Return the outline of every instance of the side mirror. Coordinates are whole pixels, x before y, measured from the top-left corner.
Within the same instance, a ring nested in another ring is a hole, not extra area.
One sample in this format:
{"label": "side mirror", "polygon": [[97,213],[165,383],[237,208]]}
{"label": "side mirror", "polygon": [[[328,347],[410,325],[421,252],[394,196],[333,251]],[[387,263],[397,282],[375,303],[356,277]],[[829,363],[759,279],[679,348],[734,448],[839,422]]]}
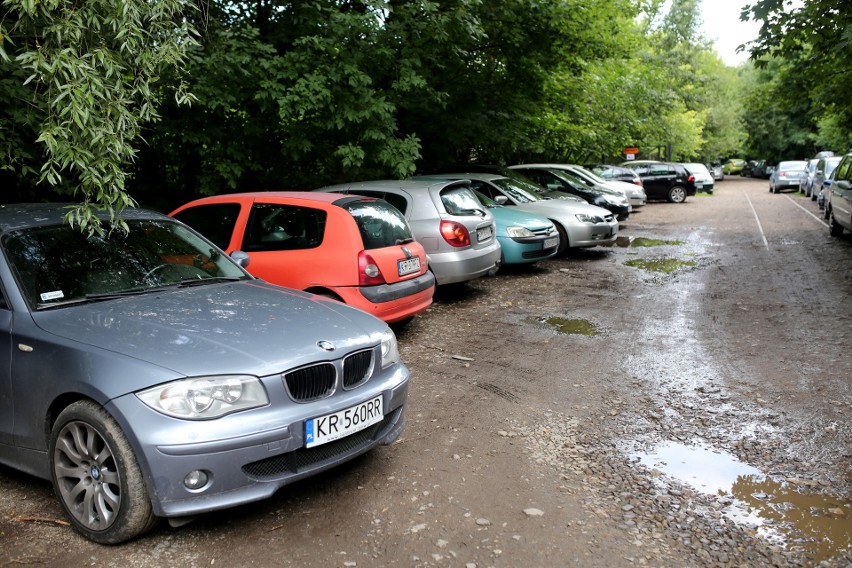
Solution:
{"label": "side mirror", "polygon": [[250,260],[249,255],[243,251],[239,250],[235,250],[229,255],[231,259],[244,269],[248,267]]}
{"label": "side mirror", "polygon": [[847,180],[838,180],[836,183],[837,187],[842,190],[847,191],[851,189],[852,189],[852,182],[851,182]]}
{"label": "side mirror", "polygon": [[508,198],[503,195],[499,195],[494,198],[494,201],[499,205],[506,205],[508,202]]}

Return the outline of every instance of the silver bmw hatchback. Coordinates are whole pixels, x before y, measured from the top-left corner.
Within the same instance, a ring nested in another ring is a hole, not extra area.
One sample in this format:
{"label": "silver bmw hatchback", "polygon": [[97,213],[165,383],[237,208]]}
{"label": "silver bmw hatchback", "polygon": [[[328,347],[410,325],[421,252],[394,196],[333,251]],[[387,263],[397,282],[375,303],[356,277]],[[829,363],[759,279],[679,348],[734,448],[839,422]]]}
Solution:
{"label": "silver bmw hatchback", "polygon": [[130,232],[117,227],[89,238],[62,222],[67,209],[56,205],[0,206],[0,343],[0,462],[50,481],[75,530],[98,543],[118,543],[142,534],[165,516],[175,527],[195,515],[264,499],[286,484],[346,461],[377,445],[394,441],[403,430],[409,371],[399,358],[394,333],[380,320],[353,307],[256,280],[217,247],[186,226],[161,214],[132,209],[122,212]]}
{"label": "silver bmw hatchback", "polygon": [[440,180],[426,181],[405,181],[384,180],[352,183],[324,187],[316,191],[345,193],[383,198],[402,212],[409,224],[415,239],[425,248],[430,269],[434,274],[438,285],[464,282],[489,274],[494,274],[499,267],[500,257],[500,247],[496,235],[496,226],[493,216],[477,199],[467,180],[457,181]]}

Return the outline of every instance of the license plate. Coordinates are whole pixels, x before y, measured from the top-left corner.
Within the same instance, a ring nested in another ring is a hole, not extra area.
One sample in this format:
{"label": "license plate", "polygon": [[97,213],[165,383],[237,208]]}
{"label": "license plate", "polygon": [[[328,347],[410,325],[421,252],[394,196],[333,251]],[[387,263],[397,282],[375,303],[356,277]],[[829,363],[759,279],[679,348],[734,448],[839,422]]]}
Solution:
{"label": "license plate", "polygon": [[703,189],[703,183],[696,183],[696,189]]}
{"label": "license plate", "polygon": [[543,248],[546,249],[552,248],[557,246],[558,244],[558,237],[552,237],[554,238],[549,238],[544,241]]}
{"label": "license plate", "polygon": [[307,448],[313,447],[337,440],[346,436],[364,429],[383,420],[382,396],[380,395],[374,398],[343,410],[316,418],[307,420],[305,424],[305,439]]}
{"label": "license plate", "polygon": [[492,228],[490,226],[477,229],[477,238],[479,242],[484,242],[482,241],[488,240],[492,238]]}
{"label": "license plate", "polygon": [[402,276],[413,273],[416,273],[420,271],[420,257],[413,257],[413,258],[401,260],[398,261],[398,275]]}

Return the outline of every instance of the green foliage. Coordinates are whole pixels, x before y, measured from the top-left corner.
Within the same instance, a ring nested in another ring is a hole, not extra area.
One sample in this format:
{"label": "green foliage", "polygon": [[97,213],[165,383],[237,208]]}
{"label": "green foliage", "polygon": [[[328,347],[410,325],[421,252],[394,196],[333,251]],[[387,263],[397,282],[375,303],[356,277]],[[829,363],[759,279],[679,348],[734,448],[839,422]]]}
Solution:
{"label": "green foliage", "polygon": [[[2,130],[12,138],[6,141],[3,167],[18,173],[18,178],[34,184],[47,184],[82,201],[68,213],[68,221],[88,231],[101,230],[94,213],[98,208],[108,211],[111,216],[134,203],[125,190],[128,164],[134,159],[142,124],[154,120],[160,93],[155,88],[162,67],[181,65],[186,47],[192,42],[192,33],[182,16],[189,0],[163,0],[158,2],[89,0],[83,3],[66,0],[5,0],[0,35],[4,70],[9,72],[0,88],[4,94],[13,93],[23,105],[4,113]],[[189,100],[185,91],[178,89],[177,99]],[[38,152],[27,141],[35,133]]]}
{"label": "green foliage", "polygon": [[[760,0],[743,8],[742,18],[761,21],[761,28],[757,39],[749,45],[756,66],[762,70],[749,103],[749,147],[756,152],[769,152],[780,158],[812,155],[815,151],[826,148],[843,151],[848,147],[852,130],[852,106],[848,94],[852,89],[852,74],[848,63],[852,57],[852,3],[827,0],[809,0],[793,4],[775,0]],[[767,135],[773,140],[763,140]]]}

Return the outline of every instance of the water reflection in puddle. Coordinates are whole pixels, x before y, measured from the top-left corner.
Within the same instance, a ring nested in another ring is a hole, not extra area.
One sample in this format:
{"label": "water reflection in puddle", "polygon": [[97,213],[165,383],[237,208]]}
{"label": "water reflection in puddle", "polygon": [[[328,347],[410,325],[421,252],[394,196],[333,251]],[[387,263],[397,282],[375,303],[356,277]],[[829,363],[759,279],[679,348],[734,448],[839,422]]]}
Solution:
{"label": "water reflection in puddle", "polygon": [[812,482],[799,480],[775,480],[764,475],[757,469],[739,461],[730,454],[699,446],[688,446],[668,441],[649,453],[633,455],[643,465],[684,483],[703,493],[727,497],[725,513],[728,518],[754,528],[758,534],[791,550],[800,551],[818,562],[832,557],[843,551],[852,548],[852,503],[823,495],[805,493]]}

